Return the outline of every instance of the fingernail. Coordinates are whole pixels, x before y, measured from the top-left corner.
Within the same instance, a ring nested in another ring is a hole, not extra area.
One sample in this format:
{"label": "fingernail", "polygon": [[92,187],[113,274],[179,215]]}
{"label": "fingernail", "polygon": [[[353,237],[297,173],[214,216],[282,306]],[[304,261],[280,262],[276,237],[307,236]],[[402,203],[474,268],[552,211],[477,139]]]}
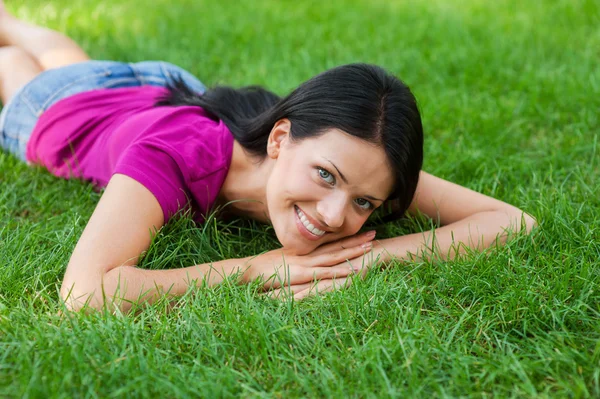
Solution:
{"label": "fingernail", "polygon": [[367,232],[366,235],[369,239],[373,239],[376,235],[376,231],[374,230]]}
{"label": "fingernail", "polygon": [[367,249],[372,248],[372,245],[374,245],[370,242],[368,242],[363,244],[362,243],[361,248]]}

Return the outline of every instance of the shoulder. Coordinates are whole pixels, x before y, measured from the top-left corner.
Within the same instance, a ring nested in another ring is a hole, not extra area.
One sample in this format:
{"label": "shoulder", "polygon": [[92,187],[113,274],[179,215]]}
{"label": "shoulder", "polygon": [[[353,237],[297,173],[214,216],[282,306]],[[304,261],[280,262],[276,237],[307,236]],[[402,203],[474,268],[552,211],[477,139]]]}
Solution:
{"label": "shoulder", "polygon": [[216,121],[208,117],[203,109],[193,106],[177,106],[173,107],[156,107],[139,113],[129,118],[121,125],[116,133],[117,138],[120,134],[129,136],[129,145],[144,148],[148,151],[158,151],[170,156],[183,169],[189,169],[192,174],[190,177],[194,180],[229,165],[233,147],[233,137],[225,124],[221,121]]}
{"label": "shoulder", "polygon": [[127,147],[122,153],[122,163],[148,174],[161,174],[165,176],[165,181],[178,181],[177,186],[184,186],[191,191],[206,191],[205,186],[215,187],[222,183],[228,171],[233,151],[233,137],[224,122],[210,119],[201,108],[190,106],[180,106],[176,107],[156,107],[141,113],[129,119],[119,128],[121,132],[116,132],[116,140],[122,134],[128,142]]}
{"label": "shoulder", "polygon": [[138,181],[154,194],[163,209],[166,220],[191,198],[201,215],[205,215],[212,205],[229,168],[233,146],[233,138],[224,123],[207,118],[202,108],[185,106],[183,107],[156,107],[135,115],[119,127],[119,132],[115,132],[115,147],[120,140],[122,151],[119,155],[113,172],[124,174]]}

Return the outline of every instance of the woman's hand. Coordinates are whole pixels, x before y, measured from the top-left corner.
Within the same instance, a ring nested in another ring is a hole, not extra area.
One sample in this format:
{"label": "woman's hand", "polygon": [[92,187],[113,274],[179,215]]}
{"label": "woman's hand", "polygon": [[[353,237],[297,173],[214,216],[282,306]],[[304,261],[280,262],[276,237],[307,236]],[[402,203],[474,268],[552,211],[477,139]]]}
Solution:
{"label": "woman's hand", "polygon": [[296,300],[301,300],[310,296],[322,294],[336,290],[346,288],[351,285],[353,281],[353,277],[360,277],[364,278],[370,269],[383,263],[390,261],[391,257],[390,253],[384,248],[384,244],[379,241],[375,241],[370,251],[362,256],[355,259],[355,263],[362,267],[357,271],[354,276],[350,276],[342,278],[323,279],[319,281],[281,288],[273,291],[273,296],[283,299],[292,296]]}
{"label": "woman's hand", "polygon": [[263,280],[265,289],[272,289],[287,286],[293,286],[303,284],[311,284],[315,281],[342,278],[346,277],[361,270],[363,266],[362,258],[371,250],[374,232],[369,232],[324,245],[307,255],[292,255],[290,251],[283,249],[274,250],[258,256],[247,258],[246,264],[247,268],[241,276],[241,281],[247,283],[259,279]]}
{"label": "woman's hand", "polygon": [[[372,244],[368,251],[352,260],[352,264],[355,271],[354,275],[364,277],[370,268],[388,260],[389,256],[382,243],[369,241],[375,237],[375,232],[369,232],[367,233],[343,239],[323,246],[312,252],[310,255],[328,253],[345,248],[350,245],[360,245],[361,242],[366,242]],[[267,295],[274,298],[285,299],[293,296],[297,301],[311,295],[320,294],[347,287],[352,283],[352,276],[337,276],[330,278],[325,278],[298,284],[287,284],[271,291]]]}

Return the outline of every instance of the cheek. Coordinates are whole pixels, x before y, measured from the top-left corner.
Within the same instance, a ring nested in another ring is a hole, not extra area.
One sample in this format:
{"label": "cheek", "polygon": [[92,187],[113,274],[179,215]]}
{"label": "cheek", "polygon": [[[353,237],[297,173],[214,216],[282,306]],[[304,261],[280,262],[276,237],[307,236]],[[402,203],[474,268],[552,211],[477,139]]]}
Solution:
{"label": "cheek", "polygon": [[271,208],[271,205],[276,206],[279,202],[286,197],[286,194],[290,187],[288,187],[289,183],[288,180],[289,180],[286,176],[286,166],[282,161],[276,164],[268,178],[266,190],[267,199]]}
{"label": "cheek", "polygon": [[309,170],[298,168],[296,169],[290,169],[277,174],[269,183],[271,193],[267,200],[277,201],[278,206],[290,206],[296,203],[301,202],[315,201],[325,195],[327,191],[314,182]]}
{"label": "cheek", "polygon": [[355,214],[348,217],[346,221],[346,229],[345,234],[348,236],[353,235],[358,233],[360,229],[361,229],[368,219],[368,215],[361,215]]}
{"label": "cheek", "polygon": [[290,187],[293,191],[298,200],[307,201],[316,201],[323,197],[323,196],[327,194],[327,190],[321,186],[315,183],[309,173],[304,173],[303,175],[299,175],[294,178],[290,178],[290,184],[294,185]]}

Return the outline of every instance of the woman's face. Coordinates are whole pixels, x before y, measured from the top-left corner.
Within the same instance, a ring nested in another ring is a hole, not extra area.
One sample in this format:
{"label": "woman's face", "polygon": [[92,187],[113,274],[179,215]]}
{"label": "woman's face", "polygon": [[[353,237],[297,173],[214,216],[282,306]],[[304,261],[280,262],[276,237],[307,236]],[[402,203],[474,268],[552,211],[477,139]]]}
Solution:
{"label": "woman's face", "polygon": [[266,194],[268,215],[280,242],[285,248],[295,249],[296,254],[306,254],[325,243],[356,234],[371,214],[391,193],[394,181],[392,172],[383,148],[347,134],[340,130],[332,129],[317,137],[293,141],[289,135],[290,124],[289,120],[282,120],[275,125],[269,139],[268,156],[275,162],[267,182]]}

